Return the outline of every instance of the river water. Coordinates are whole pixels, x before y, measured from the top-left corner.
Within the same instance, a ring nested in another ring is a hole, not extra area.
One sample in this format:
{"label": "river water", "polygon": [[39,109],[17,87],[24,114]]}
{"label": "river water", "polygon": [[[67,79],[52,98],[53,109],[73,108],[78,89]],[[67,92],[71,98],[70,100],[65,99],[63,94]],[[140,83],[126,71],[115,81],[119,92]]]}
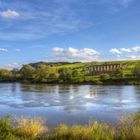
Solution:
{"label": "river water", "polygon": [[54,127],[61,123],[65,123],[69,125],[78,124],[86,124],[90,122],[88,121],[94,120],[98,120],[104,122],[114,123],[118,121],[121,117],[131,113],[137,112],[140,108],[140,86],[105,86],[83,85],[41,85],[23,84],[16,83],[12,84],[0,84],[0,118],[8,115],[16,117],[42,118],[46,123],[49,127]]}

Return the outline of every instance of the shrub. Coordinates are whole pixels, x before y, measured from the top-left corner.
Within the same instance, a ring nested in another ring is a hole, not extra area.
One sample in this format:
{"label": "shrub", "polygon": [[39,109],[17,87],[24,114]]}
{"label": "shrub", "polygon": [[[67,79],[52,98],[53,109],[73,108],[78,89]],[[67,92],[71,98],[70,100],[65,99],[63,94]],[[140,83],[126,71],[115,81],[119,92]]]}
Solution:
{"label": "shrub", "polygon": [[19,119],[18,118],[17,123],[15,130],[16,128],[16,134],[20,136],[31,137],[35,137],[40,135],[46,132],[47,131],[47,127],[44,126],[42,121],[39,119],[31,119],[21,118],[23,119]]}
{"label": "shrub", "polygon": [[71,127],[65,126],[67,125],[62,124],[55,129],[50,135],[48,139],[53,140],[110,140],[114,139],[115,134],[114,130],[110,128],[107,124],[101,124],[96,121],[94,122],[89,126],[85,126],[75,125]]}
{"label": "shrub", "polygon": [[12,129],[10,117],[6,117],[2,119],[0,119],[0,133],[3,133],[3,135],[7,135],[11,133],[12,133],[13,129]]}
{"label": "shrub", "polygon": [[101,80],[106,80],[110,79],[110,75],[108,74],[101,74],[100,77]]}
{"label": "shrub", "polygon": [[64,124],[59,125],[58,127],[49,131],[47,129],[43,124],[43,122],[39,119],[34,119],[30,120],[25,118],[17,119],[17,123],[14,125],[11,124],[11,120],[9,117],[3,118],[5,119],[0,119],[0,140],[140,140],[140,112],[139,112],[134,115],[132,115],[122,118],[117,125],[111,127],[109,124],[105,123],[100,123],[97,121],[92,122],[88,125],[83,125],[85,126],[80,125],[68,126]]}
{"label": "shrub", "polygon": [[136,113],[138,114],[128,116],[120,120],[120,121],[116,130],[116,139],[121,140],[139,140],[140,138],[140,113]]}
{"label": "shrub", "polygon": [[137,78],[140,79],[140,63],[138,63],[133,70],[133,74],[136,75]]}
{"label": "shrub", "polygon": [[2,119],[0,119],[0,140],[16,140],[19,139],[14,136],[14,130],[11,124],[11,120],[10,117],[6,117]]}

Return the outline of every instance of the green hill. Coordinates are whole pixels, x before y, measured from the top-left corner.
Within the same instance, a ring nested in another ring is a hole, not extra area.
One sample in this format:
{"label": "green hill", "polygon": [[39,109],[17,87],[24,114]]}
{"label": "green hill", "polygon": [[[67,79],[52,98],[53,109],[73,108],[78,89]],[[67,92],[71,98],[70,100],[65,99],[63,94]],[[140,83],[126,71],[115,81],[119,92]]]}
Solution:
{"label": "green hill", "polygon": [[104,65],[121,63],[122,65],[122,67],[124,74],[130,74],[132,73],[132,69],[139,63],[140,63],[140,60],[126,60],[122,61],[112,61],[96,62],[84,62],[86,63],[78,62],[71,63],[67,62],[40,62],[28,64],[34,67],[37,67],[39,65],[45,65],[60,69],[61,68],[67,68],[81,70],[83,68],[96,65]]}
{"label": "green hill", "polygon": [[129,61],[119,61],[99,62],[84,62],[86,63],[78,62],[73,63],[65,62],[58,62],[52,63],[42,62],[32,63],[28,65],[24,65],[19,71],[10,71],[2,69],[0,71],[0,82],[19,82],[40,83],[50,83],[50,84],[54,83],[59,84],[57,83],[64,84],[97,84],[95,85],[104,84],[112,85],[121,84],[119,85],[127,84],[136,85],[140,84],[140,60],[131,60]]}

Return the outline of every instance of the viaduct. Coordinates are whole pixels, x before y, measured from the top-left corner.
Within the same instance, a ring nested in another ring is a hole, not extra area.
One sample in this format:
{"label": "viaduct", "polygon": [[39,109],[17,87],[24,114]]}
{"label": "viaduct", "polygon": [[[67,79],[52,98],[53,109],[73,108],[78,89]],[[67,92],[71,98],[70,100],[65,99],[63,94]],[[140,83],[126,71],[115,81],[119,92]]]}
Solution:
{"label": "viaduct", "polygon": [[88,70],[90,75],[100,74],[105,73],[113,74],[117,69],[122,68],[122,64],[120,63],[116,64],[108,64],[96,65],[92,65],[88,66]]}

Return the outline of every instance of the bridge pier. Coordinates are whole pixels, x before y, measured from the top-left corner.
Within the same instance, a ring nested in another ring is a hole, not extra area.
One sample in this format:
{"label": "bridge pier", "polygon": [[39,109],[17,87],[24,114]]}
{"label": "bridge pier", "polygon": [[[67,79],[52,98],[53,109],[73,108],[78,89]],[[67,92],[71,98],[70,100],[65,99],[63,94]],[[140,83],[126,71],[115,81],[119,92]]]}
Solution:
{"label": "bridge pier", "polygon": [[121,68],[121,64],[106,64],[102,65],[97,65],[89,66],[88,68],[90,76],[91,75],[99,74],[104,73],[110,73],[110,74],[115,72],[118,68]]}

